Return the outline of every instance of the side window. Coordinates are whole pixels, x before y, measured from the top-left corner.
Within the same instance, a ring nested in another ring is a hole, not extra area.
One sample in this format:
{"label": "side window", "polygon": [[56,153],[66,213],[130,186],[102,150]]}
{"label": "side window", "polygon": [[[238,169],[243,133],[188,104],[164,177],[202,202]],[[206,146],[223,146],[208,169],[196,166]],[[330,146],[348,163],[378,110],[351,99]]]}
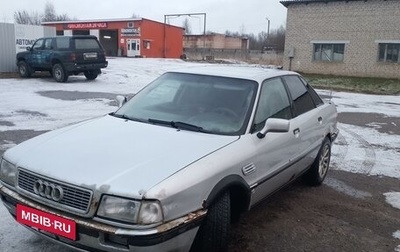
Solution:
{"label": "side window", "polygon": [[261,130],[264,126],[267,119],[270,118],[274,118],[291,119],[291,110],[290,101],[283,83],[281,78],[273,78],[263,82],[260,96],[259,101],[256,112],[254,124],[253,132]]}
{"label": "side window", "polygon": [[52,41],[54,40],[50,39],[46,39],[44,44],[44,48],[45,50],[49,50],[52,49]]}
{"label": "side window", "polygon": [[317,93],[307,82],[304,78],[300,78],[306,86],[307,89],[310,94],[313,101],[316,106],[322,105],[324,103],[321,98]]}
{"label": "side window", "polygon": [[69,47],[70,39],[67,37],[57,37],[56,40],[56,48],[59,49],[68,49]]}
{"label": "side window", "polygon": [[297,116],[307,112],[315,108],[315,106],[311,96],[308,91],[305,85],[300,79],[298,76],[294,75],[290,76],[284,76],[283,78],[288,87],[290,93],[293,101],[295,113],[295,116]]}
{"label": "side window", "polygon": [[44,40],[42,39],[38,40],[37,40],[33,46],[32,48],[35,50],[41,50],[44,42]]}

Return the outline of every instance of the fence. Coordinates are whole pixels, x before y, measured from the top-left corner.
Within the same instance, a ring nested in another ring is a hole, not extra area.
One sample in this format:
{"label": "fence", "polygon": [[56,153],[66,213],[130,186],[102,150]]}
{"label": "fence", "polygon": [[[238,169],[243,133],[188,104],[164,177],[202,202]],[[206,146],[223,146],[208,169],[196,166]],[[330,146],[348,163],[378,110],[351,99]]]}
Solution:
{"label": "fence", "polygon": [[47,36],[55,36],[56,32],[55,27],[45,27],[41,26],[25,25],[5,23],[0,23],[0,73],[9,72],[14,72],[17,70],[16,63],[16,55],[17,51],[21,51],[26,50],[26,46],[31,46],[33,42],[36,38]]}
{"label": "fence", "polygon": [[251,63],[261,64],[266,65],[271,65],[282,66],[283,62],[283,53],[278,52],[274,51],[267,51],[263,52],[258,50],[251,50],[229,49],[213,49],[205,48],[207,49],[199,48],[184,48],[184,55],[187,59],[192,60],[204,60],[211,61],[220,60],[241,61]]}

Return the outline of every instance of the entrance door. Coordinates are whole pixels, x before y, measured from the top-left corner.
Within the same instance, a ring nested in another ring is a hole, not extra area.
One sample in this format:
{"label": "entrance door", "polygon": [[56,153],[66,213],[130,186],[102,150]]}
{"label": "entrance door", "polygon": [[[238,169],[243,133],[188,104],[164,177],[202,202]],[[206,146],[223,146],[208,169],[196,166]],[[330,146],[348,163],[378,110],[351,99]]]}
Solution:
{"label": "entrance door", "polygon": [[140,40],[138,39],[127,39],[127,56],[130,57],[136,57],[140,56]]}

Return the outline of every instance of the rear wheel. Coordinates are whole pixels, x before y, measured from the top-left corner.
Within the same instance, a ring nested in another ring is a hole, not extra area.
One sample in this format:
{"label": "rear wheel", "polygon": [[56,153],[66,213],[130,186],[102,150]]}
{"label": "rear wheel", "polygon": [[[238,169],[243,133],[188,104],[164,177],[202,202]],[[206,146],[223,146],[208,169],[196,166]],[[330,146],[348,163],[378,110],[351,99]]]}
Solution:
{"label": "rear wheel", "polygon": [[84,73],[85,77],[89,80],[93,80],[97,78],[98,75],[97,71],[85,71]]}
{"label": "rear wheel", "polygon": [[18,69],[19,75],[23,78],[27,78],[31,76],[31,72],[30,68],[26,62],[24,61],[19,61],[18,64]]}
{"label": "rear wheel", "polygon": [[230,195],[229,191],[225,191],[224,193],[220,195],[214,203],[208,210],[207,215],[204,221],[200,227],[197,235],[192,247],[192,252],[218,252],[227,251],[228,239],[229,238],[230,220],[231,211],[230,206]]}
{"label": "rear wheel", "polygon": [[58,63],[54,65],[52,69],[53,77],[57,82],[66,82],[68,78],[68,76],[65,71],[63,65],[59,63]]}
{"label": "rear wheel", "polygon": [[329,169],[330,160],[331,154],[331,143],[329,139],[325,138],[322,144],[318,154],[314,162],[309,170],[303,176],[304,179],[306,183],[312,186],[316,186],[321,185],[325,178]]}

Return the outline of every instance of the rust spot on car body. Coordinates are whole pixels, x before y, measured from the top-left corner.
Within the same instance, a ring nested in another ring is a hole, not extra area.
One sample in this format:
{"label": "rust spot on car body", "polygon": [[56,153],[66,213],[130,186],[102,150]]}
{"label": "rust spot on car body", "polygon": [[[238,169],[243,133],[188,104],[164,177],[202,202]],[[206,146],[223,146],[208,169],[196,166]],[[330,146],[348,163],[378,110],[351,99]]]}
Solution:
{"label": "rust spot on car body", "polygon": [[171,229],[176,228],[184,224],[185,224],[199,220],[205,216],[207,212],[207,210],[204,210],[202,209],[195,212],[190,213],[187,215],[169,222],[161,225],[157,227],[157,231],[160,233],[167,231]]}

